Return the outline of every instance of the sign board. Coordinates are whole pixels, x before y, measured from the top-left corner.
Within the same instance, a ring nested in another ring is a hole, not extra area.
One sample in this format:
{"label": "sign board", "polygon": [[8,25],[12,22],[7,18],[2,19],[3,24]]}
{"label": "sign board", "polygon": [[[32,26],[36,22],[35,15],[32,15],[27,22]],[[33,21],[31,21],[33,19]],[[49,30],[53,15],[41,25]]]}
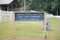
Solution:
{"label": "sign board", "polygon": [[35,21],[44,20],[44,13],[15,13],[15,21]]}
{"label": "sign board", "polygon": [[[47,24],[46,20],[47,22],[46,17],[46,13],[15,13],[15,20],[14,22],[13,20],[13,25],[14,37],[15,37],[14,40],[16,37],[16,28],[15,24],[16,26],[15,21],[39,21],[41,20],[45,22],[43,23],[44,29],[44,38],[46,39],[47,38],[46,33],[46,22]],[[0,9],[0,20],[2,18],[1,11]],[[12,17],[11,16],[11,18],[12,18]]]}
{"label": "sign board", "polygon": [[40,21],[40,20],[44,21],[43,25],[44,23],[44,38],[46,39],[47,38],[46,33],[46,13],[15,13],[15,21]]}

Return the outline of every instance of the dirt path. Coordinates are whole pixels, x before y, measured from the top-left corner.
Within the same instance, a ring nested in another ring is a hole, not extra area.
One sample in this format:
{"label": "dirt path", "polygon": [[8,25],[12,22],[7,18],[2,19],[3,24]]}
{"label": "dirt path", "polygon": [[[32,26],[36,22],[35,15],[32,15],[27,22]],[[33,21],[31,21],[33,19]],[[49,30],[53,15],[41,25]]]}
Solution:
{"label": "dirt path", "polygon": [[22,38],[21,37],[19,38],[8,38],[3,40],[54,40],[50,38],[51,39],[47,39],[39,38],[30,38],[26,37]]}

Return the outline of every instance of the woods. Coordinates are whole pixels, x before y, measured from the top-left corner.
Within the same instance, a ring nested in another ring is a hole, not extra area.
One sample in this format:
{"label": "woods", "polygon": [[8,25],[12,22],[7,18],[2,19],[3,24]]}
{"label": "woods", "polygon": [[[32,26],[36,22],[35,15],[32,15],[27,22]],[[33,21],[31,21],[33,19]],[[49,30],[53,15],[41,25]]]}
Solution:
{"label": "woods", "polygon": [[[39,12],[44,11],[45,11],[52,14],[56,15],[60,15],[60,11],[59,13],[60,9],[60,0],[19,0],[22,8],[20,8],[26,10],[30,10],[41,11]],[[25,6],[25,9],[24,8]]]}

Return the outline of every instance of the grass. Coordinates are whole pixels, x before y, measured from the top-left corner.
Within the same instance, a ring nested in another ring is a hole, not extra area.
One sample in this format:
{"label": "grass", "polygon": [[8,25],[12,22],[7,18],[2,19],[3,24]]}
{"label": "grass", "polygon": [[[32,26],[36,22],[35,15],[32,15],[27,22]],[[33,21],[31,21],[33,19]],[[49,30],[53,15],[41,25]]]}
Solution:
{"label": "grass", "polygon": [[[42,21],[17,21],[13,23],[14,22],[10,22],[6,21],[1,23],[0,24],[0,40],[2,40],[8,37],[13,37],[14,36],[13,27],[16,26],[16,37],[38,37],[43,38],[44,32],[43,34],[42,27],[42,23],[41,25]],[[47,31],[47,37],[49,38],[53,38],[55,40],[60,40],[60,31],[59,33],[60,29],[60,19],[56,18],[51,18],[50,21],[50,25],[51,31]]]}
{"label": "grass", "polygon": [[60,29],[60,20],[59,22],[60,19],[56,18],[51,18],[50,22],[51,26],[50,24],[52,31],[49,32],[48,35],[50,34],[50,36],[56,40],[60,40],[60,31],[59,33]]}
{"label": "grass", "polygon": [[[41,34],[41,24],[40,26],[41,22],[35,21],[37,22],[33,22],[29,21],[31,22],[18,22],[16,26],[18,27],[16,27],[17,31],[17,36],[19,36],[19,35],[23,37],[25,36],[32,37],[40,37],[41,36],[40,32]],[[40,35],[39,36],[39,34],[40,34]]]}

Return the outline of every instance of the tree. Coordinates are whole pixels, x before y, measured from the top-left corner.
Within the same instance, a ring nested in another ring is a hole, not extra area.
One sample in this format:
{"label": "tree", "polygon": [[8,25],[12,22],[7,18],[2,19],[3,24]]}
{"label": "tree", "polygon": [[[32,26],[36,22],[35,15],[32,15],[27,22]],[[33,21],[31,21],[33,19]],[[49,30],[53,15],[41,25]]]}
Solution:
{"label": "tree", "polygon": [[[26,10],[32,10],[41,11],[45,11],[53,14],[56,13],[54,14],[58,13],[59,13],[60,9],[60,0],[25,0],[26,2]],[[23,9],[24,6],[24,0],[20,0],[20,2],[22,6]]]}
{"label": "tree", "polygon": [[59,8],[60,6],[59,7],[60,3],[60,0],[53,0],[55,1],[51,2],[51,8],[52,12],[53,12],[58,15],[58,10],[60,10]]}

